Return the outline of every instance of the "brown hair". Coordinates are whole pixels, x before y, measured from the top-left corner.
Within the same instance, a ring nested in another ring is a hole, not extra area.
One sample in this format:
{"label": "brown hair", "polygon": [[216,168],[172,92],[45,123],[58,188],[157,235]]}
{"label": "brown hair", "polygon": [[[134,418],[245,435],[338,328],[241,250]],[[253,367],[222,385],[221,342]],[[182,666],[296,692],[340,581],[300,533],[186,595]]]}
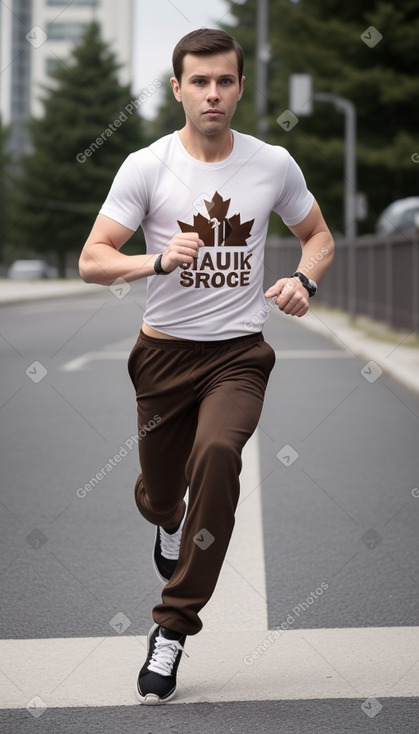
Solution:
{"label": "brown hair", "polygon": [[172,59],[174,74],[179,83],[183,72],[183,59],[186,54],[207,55],[234,50],[236,52],[238,68],[238,77],[240,83],[243,73],[244,59],[243,50],[236,40],[229,34],[222,30],[201,28],[190,33],[183,37],[177,44],[174,49]]}

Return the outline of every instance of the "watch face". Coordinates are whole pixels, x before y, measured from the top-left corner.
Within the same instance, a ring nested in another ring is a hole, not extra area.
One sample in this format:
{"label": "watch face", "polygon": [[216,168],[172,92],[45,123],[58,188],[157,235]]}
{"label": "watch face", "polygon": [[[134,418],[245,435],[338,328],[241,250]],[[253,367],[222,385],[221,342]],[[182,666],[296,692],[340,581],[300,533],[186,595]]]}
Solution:
{"label": "watch face", "polygon": [[308,281],[309,287],[309,295],[312,296],[316,294],[317,290],[317,285],[314,281],[309,279]]}
{"label": "watch face", "polygon": [[312,280],[308,278],[304,274],[297,271],[293,276],[294,277],[298,277],[304,286],[308,291],[309,292],[309,296],[314,296],[317,291],[317,284]]}

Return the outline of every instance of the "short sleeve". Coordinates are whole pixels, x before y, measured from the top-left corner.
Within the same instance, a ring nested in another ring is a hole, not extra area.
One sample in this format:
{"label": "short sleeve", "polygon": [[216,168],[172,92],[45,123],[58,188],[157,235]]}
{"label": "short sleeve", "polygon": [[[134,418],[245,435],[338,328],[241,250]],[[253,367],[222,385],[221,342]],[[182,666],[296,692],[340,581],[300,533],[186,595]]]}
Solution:
{"label": "short sleeve", "polygon": [[123,163],[116,174],[106,199],[101,208],[99,213],[107,216],[122,225],[134,231],[139,227],[147,212],[147,203],[146,188],[142,179],[138,164],[134,159],[135,154],[131,154]]}
{"label": "short sleeve", "polygon": [[282,190],[279,198],[273,209],[283,220],[287,226],[292,226],[301,222],[310,212],[314,202],[314,197],[307,187],[305,179],[300,168],[293,158],[289,155],[288,165]]}

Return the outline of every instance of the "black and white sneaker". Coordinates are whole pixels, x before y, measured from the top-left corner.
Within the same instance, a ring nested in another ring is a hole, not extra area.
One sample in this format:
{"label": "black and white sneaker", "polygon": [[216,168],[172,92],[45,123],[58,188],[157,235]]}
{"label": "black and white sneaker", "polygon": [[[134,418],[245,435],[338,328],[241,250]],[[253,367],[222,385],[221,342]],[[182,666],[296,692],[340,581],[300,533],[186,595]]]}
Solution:
{"label": "black and white sneaker", "polygon": [[161,527],[157,525],[156,534],[156,538],[153,553],[153,562],[156,573],[159,579],[165,583],[169,581],[175,570],[179,556],[179,551],[183,527],[186,515],[186,509],[184,516],[178,529],[173,533],[168,533]]}
{"label": "black and white sneaker", "polygon": [[184,647],[186,636],[158,625],[154,624],[148,635],[148,653],[146,661],[139,673],[136,692],[141,703],[148,705],[155,705],[166,702],[174,697],[176,690],[176,681],[177,671]]}

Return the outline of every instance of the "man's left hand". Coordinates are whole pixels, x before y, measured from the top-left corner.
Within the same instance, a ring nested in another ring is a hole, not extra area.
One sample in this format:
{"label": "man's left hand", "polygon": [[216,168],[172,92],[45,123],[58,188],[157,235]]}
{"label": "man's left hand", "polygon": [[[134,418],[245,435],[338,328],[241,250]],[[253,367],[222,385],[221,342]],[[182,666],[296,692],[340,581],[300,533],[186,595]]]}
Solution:
{"label": "man's left hand", "polygon": [[299,278],[295,277],[283,278],[277,281],[275,285],[268,289],[265,293],[265,298],[269,299],[274,298],[277,306],[280,310],[289,315],[300,317],[306,314],[309,308],[308,300],[309,296],[307,289],[303,286]]}

